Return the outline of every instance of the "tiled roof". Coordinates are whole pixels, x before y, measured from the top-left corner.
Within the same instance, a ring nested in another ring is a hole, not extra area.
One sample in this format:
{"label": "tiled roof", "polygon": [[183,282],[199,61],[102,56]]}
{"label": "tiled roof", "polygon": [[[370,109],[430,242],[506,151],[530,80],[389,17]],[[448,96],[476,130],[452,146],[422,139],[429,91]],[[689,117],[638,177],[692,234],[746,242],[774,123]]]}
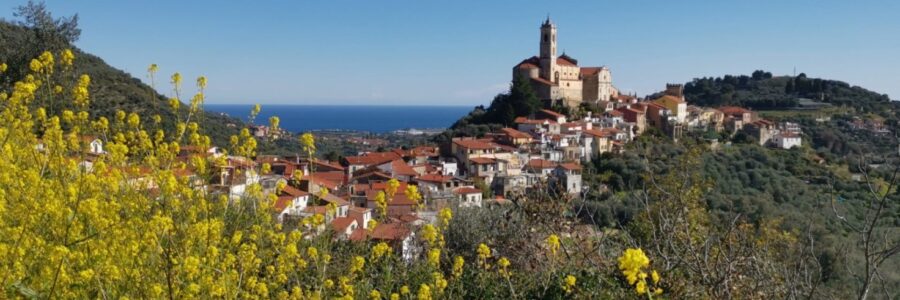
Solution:
{"label": "tiled roof", "polygon": [[587,130],[584,130],[584,133],[592,136],[599,137],[607,137],[610,135],[609,132],[606,132],[601,129],[591,129]]}
{"label": "tiled roof", "polygon": [[479,164],[492,164],[496,162],[496,159],[483,157],[474,157],[469,159],[472,163]]}
{"label": "tiled roof", "polygon": [[528,167],[534,169],[547,169],[556,167],[556,163],[542,159],[532,159],[525,165]]}
{"label": "tiled roof", "polygon": [[345,157],[345,159],[349,165],[362,165],[367,166],[384,163],[385,162],[401,158],[401,156],[394,152],[372,152],[374,153],[369,153],[359,156],[351,156]]}
{"label": "tiled roof", "polygon": [[478,140],[466,139],[459,139],[452,142],[462,147],[467,149],[484,150],[497,148],[495,144]]}
{"label": "tiled roof", "polygon": [[561,168],[567,170],[580,170],[582,169],[581,165],[574,163],[568,162],[570,163],[562,163],[558,166]]}
{"label": "tiled roof", "polygon": [[583,75],[588,76],[595,75],[601,71],[602,70],[607,68],[605,67],[584,67],[580,68],[580,73]]}
{"label": "tiled roof", "polygon": [[332,220],[331,224],[334,231],[341,233],[343,232],[357,220],[349,217],[338,217],[333,220]]}
{"label": "tiled roof", "polygon": [[551,116],[555,118],[559,118],[564,117],[566,116],[562,114],[551,110],[546,109],[542,109],[538,112]]}
{"label": "tiled roof", "polygon": [[563,54],[557,58],[557,63],[558,65],[571,66],[577,66],[577,60],[574,59],[564,53],[565,54]]}
{"label": "tiled roof", "polygon": [[502,128],[501,131],[509,137],[518,139],[521,138],[531,138],[531,135],[527,133],[511,128]]}
{"label": "tiled roof", "polygon": [[296,197],[301,197],[309,195],[307,192],[298,189],[294,187],[289,185],[285,185],[280,194],[281,195]]}
{"label": "tiled roof", "polygon": [[460,187],[453,190],[453,193],[458,195],[473,194],[479,194],[483,192],[479,189],[471,187]]}
{"label": "tiled roof", "polygon": [[391,169],[394,175],[415,176],[419,175],[412,167],[408,165],[401,159],[391,161]]}
{"label": "tiled roof", "polygon": [[453,178],[452,176],[446,176],[438,174],[426,174],[417,178],[416,180],[422,182],[438,182],[442,183],[446,182],[450,182]]}

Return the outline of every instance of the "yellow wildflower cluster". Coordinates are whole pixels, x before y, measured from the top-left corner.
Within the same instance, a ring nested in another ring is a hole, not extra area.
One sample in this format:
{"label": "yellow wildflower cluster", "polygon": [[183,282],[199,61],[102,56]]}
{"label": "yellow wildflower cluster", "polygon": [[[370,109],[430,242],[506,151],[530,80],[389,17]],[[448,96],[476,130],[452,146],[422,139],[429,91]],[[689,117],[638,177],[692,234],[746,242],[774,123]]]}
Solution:
{"label": "yellow wildflower cluster", "polygon": [[551,254],[556,255],[559,250],[561,245],[559,237],[555,234],[550,234],[545,241],[548,248],[551,253]]}
{"label": "yellow wildflower cluster", "polygon": [[570,274],[565,277],[563,281],[564,281],[562,287],[566,294],[571,294],[575,289],[577,282],[577,278],[574,276]]}
{"label": "yellow wildflower cluster", "polygon": [[619,268],[629,285],[633,285],[637,294],[646,294],[651,292],[646,277],[651,276],[652,284],[657,287],[651,290],[655,294],[660,294],[664,291],[658,286],[660,279],[658,273],[653,269],[650,276],[645,270],[649,270],[650,261],[641,248],[629,248],[624,251],[623,255],[619,257]]}

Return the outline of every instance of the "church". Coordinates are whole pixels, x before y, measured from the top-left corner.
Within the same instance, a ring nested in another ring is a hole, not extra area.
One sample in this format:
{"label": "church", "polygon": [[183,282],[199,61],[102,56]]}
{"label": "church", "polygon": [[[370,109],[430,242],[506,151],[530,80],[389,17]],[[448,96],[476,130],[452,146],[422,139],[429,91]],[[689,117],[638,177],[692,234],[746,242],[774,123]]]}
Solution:
{"label": "church", "polygon": [[557,56],[557,28],[548,17],[540,28],[540,51],[539,56],[533,56],[522,61],[513,68],[513,76],[522,76],[530,79],[536,93],[540,99],[562,104],[569,107],[576,107],[582,103],[594,103],[598,101],[608,101],[618,96],[618,91],[612,84],[611,71],[606,67],[580,67],[577,60],[565,54]]}

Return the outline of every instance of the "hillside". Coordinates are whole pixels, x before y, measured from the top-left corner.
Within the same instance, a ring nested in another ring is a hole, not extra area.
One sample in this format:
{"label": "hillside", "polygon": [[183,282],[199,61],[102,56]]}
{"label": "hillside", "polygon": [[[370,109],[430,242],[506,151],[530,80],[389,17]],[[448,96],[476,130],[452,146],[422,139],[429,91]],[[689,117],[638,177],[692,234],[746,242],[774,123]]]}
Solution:
{"label": "hillside", "polygon": [[751,75],[725,75],[721,77],[711,77],[697,78],[685,84],[684,93],[689,102],[694,105],[715,107],[729,105],[740,106],[758,110],[787,109],[795,109],[811,103],[820,102],[835,106],[843,106],[863,112],[876,112],[885,108],[891,103],[887,95],[875,92],[840,81],[808,77],[802,73],[796,76],[774,76],[768,72],[757,70]]}
{"label": "hillside", "polygon": [[[7,85],[21,79],[29,61],[45,50],[57,50],[70,47],[77,58],[74,63],[73,74],[88,74],[91,78],[90,92],[92,99],[89,111],[96,117],[103,116],[111,119],[117,110],[132,111],[144,116],[160,115],[166,128],[173,126],[175,118],[167,104],[167,98],[157,92],[134,76],[107,64],[101,58],[84,52],[67,42],[49,38],[37,30],[0,20],[0,56],[0,62],[8,63],[8,70],[0,76],[0,86]],[[228,145],[228,138],[235,133],[240,126],[229,127],[228,124],[243,124],[240,120],[209,113],[200,118],[201,127],[216,145]]]}

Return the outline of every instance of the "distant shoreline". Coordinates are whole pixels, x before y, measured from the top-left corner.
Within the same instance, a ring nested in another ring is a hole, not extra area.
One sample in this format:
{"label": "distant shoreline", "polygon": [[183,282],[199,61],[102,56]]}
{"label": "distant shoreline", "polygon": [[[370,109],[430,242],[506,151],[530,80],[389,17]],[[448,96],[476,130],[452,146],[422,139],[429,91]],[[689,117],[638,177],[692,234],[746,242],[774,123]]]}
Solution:
{"label": "distant shoreline", "polygon": [[[260,112],[253,123],[259,125],[268,125],[270,116],[278,116],[281,128],[295,133],[315,131],[326,132],[347,132],[392,133],[414,135],[421,135],[432,134],[450,127],[456,121],[470,112],[472,107],[466,106],[369,105],[319,105],[297,104],[274,104],[261,106]],[[204,109],[210,113],[219,113],[232,117],[247,121],[254,104],[205,104]]]}

